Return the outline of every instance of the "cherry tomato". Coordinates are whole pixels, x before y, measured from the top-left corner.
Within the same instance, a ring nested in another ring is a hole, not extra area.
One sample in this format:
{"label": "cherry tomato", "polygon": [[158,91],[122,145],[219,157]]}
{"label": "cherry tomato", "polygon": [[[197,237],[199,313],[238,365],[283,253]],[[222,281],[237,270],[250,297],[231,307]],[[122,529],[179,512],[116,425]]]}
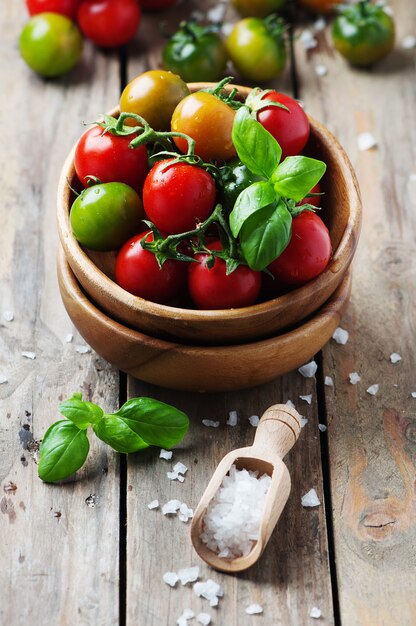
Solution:
{"label": "cherry tomato", "polygon": [[232,0],[233,6],[238,10],[241,15],[248,17],[263,17],[280,10],[285,6],[287,0]]}
{"label": "cherry tomato", "polygon": [[290,242],[281,255],[270,264],[268,268],[277,279],[288,285],[300,285],[318,276],[325,268],[330,258],[332,250],[329,231],[319,216],[310,211],[305,211],[292,219],[292,233]]}
{"label": "cherry tomato", "polygon": [[41,13],[48,12],[57,13],[65,16],[74,21],[75,22],[77,10],[80,0],[26,0],[26,4],[28,11],[31,16]]}
{"label": "cherry tomato", "polygon": [[45,77],[55,77],[65,74],[76,65],[80,58],[83,46],[83,40],[77,26],[69,19],[62,15],[47,12],[33,16],[25,25],[20,35],[19,44],[21,56],[32,70]]}
{"label": "cherry tomato", "polygon": [[[171,125],[172,131],[184,133],[192,137],[196,143],[194,152],[206,161],[227,160],[237,155],[232,140],[232,129],[235,112],[230,106],[208,92],[196,92],[182,99],[173,112]],[[181,138],[173,138],[177,146],[182,152],[187,152],[187,142]]]}
{"label": "cherry tomato", "polygon": [[82,245],[92,250],[103,251],[117,250],[128,239],[142,229],[143,209],[140,197],[132,188],[123,183],[110,182],[95,185],[86,189],[77,197],[72,206],[70,214],[70,221],[74,236]]}
{"label": "cherry tomato", "polygon": [[[153,129],[164,131],[170,130],[170,125],[173,112],[178,103],[189,94],[189,90],[185,82],[178,75],[162,70],[151,70],[140,75],[134,79],[127,85],[122,93],[120,101],[120,112],[128,112],[137,114],[143,117]],[[137,125],[132,120],[131,125]]]}
{"label": "cherry tomato", "polygon": [[[301,206],[307,204],[309,204],[318,208],[322,207],[322,196],[318,195],[316,196],[308,196],[303,199],[299,202],[298,201],[297,206]],[[310,193],[315,194],[320,194],[321,192],[321,188],[319,183],[318,183],[311,189]]]}
{"label": "cherry tomato", "polygon": [[165,261],[160,269],[155,254],[143,248],[140,242],[145,237],[146,241],[153,241],[153,235],[149,230],[135,236],[125,243],[117,255],[115,269],[116,282],[124,289],[132,294],[153,302],[162,303],[167,302],[179,294],[185,288],[187,275],[187,263],[181,261],[169,260]]}
{"label": "cherry tomato", "polygon": [[283,27],[278,19],[262,18],[249,17],[237,22],[226,40],[226,47],[229,56],[239,74],[244,78],[255,81],[268,81],[280,75],[285,67],[287,58]]}
{"label": "cherry tomato", "polygon": [[141,191],[146,176],[148,172],[148,157],[146,147],[141,145],[134,149],[129,148],[130,141],[137,135],[117,136],[103,130],[100,126],[93,126],[81,136],[77,144],[74,161],[77,175],[86,188],[88,184],[87,176],[95,176],[102,182],[121,182],[133,187],[137,191]]}
{"label": "cherry tomato", "polygon": [[288,96],[275,91],[271,91],[264,96],[261,100],[269,100],[283,104],[288,110],[279,107],[271,106],[261,110],[257,115],[257,119],[273,136],[278,142],[282,149],[282,158],[299,154],[305,146],[308,140],[310,132],[310,128],[309,121],[303,109],[295,100]]}
{"label": "cherry tomato", "polygon": [[[213,265],[210,269],[207,264],[210,257],[208,253],[194,255],[199,263],[190,263],[188,270],[188,287],[191,298],[198,308],[208,310],[234,308],[249,306],[255,303],[260,292],[261,284],[261,273],[251,270],[247,265],[240,265],[231,273],[226,275],[226,262],[216,256]],[[212,250],[221,250],[222,246],[218,240],[206,246]]]}
{"label": "cherry tomato", "polygon": [[357,4],[346,6],[334,21],[332,29],[332,36],[335,47],[351,64],[364,67],[369,66],[385,57],[393,49],[395,38],[395,27],[393,18],[385,11],[383,6],[371,3],[367,0],[360,0]]}
{"label": "cherry tomato", "polygon": [[144,209],[147,215],[157,228],[169,234],[175,234],[194,229],[197,223],[205,220],[212,212],[215,204],[216,190],[214,181],[210,174],[201,168],[181,162],[171,164],[173,159],[158,162],[151,170],[146,178],[143,190],[143,197]]}
{"label": "cherry tomato", "polygon": [[330,13],[338,3],[339,4],[345,0],[298,0],[299,4],[304,8],[317,13]]}
{"label": "cherry tomato", "polygon": [[137,0],[83,0],[80,5],[78,10],[77,17],[81,31],[87,37],[99,47],[108,48],[118,47],[127,43],[134,38],[141,19],[141,14],[140,7]]}
{"label": "cherry tomato", "polygon": [[141,8],[145,11],[156,11],[164,9],[172,6],[176,4],[176,0],[140,0]]}

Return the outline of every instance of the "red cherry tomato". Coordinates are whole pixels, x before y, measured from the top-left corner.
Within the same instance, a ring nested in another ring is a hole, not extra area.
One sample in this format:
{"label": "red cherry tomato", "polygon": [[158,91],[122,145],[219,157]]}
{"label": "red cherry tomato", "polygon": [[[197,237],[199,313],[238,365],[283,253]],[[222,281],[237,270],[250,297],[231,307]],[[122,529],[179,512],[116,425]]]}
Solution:
{"label": "red cherry tomato", "polygon": [[[296,204],[299,206],[306,205],[304,204],[309,204],[318,208],[322,207],[322,196],[316,195],[318,196],[308,196],[304,198],[299,202]],[[319,183],[318,183],[311,189],[310,193],[317,194],[321,193],[321,188]]]}
{"label": "red cherry tomato", "polygon": [[87,176],[95,176],[102,182],[122,182],[137,190],[141,191],[145,178],[148,172],[148,156],[144,144],[134,149],[129,148],[130,142],[136,135],[122,136],[113,135],[109,132],[105,134],[101,127],[93,126],[81,136],[76,147],[75,158],[75,169],[78,177],[85,187],[89,186]]}
{"label": "red cherry tomato", "polygon": [[164,9],[172,6],[176,4],[176,0],[141,0],[140,2],[141,8],[145,11],[156,11]]}
{"label": "red cherry tomato", "polygon": [[153,236],[150,231],[146,231],[133,237],[125,243],[117,255],[115,269],[116,282],[124,289],[132,294],[153,302],[162,303],[167,302],[179,294],[185,288],[187,273],[187,263],[180,261],[166,260],[160,269],[155,255],[142,247],[140,241],[145,237],[147,241],[153,241]]}
{"label": "red cherry tomato", "polygon": [[122,46],[134,38],[141,19],[141,11],[137,0],[83,0],[80,5],[78,10],[77,17],[81,31],[87,37],[99,47],[110,48]]}
{"label": "red cherry tomato", "polygon": [[216,192],[215,184],[211,175],[200,167],[181,162],[174,163],[169,159],[157,163],[151,170],[146,178],[143,189],[143,200],[145,211],[150,220],[155,224],[157,228],[169,234],[175,234],[194,229],[197,223],[205,220],[211,213],[214,207]]}
{"label": "red cherry tomato", "polygon": [[[202,253],[195,256],[199,263],[190,263],[188,270],[188,287],[191,298],[198,308],[208,310],[234,308],[249,306],[255,303],[260,292],[261,284],[261,273],[255,271],[244,265],[238,266],[236,270],[227,275],[225,261],[216,257],[210,270],[206,263],[210,258],[208,254]],[[218,240],[206,246],[212,250],[221,250],[221,244]]]}
{"label": "red cherry tomato", "polygon": [[271,91],[264,96],[262,100],[270,100],[283,104],[288,110],[274,106],[267,107],[259,112],[257,116],[258,121],[269,131],[278,142],[282,149],[282,160],[288,156],[298,155],[303,149],[308,141],[310,130],[309,120],[302,108],[293,98],[275,91]]}
{"label": "red cherry tomato", "polygon": [[27,10],[31,16],[41,13],[48,12],[57,13],[65,16],[74,21],[75,21],[78,7],[80,0],[26,0]]}
{"label": "red cherry tomato", "polygon": [[329,231],[319,216],[310,211],[305,211],[299,215],[293,218],[291,239],[288,245],[281,255],[270,264],[268,268],[277,279],[288,285],[300,285],[318,276],[325,268],[330,258],[332,250]]}

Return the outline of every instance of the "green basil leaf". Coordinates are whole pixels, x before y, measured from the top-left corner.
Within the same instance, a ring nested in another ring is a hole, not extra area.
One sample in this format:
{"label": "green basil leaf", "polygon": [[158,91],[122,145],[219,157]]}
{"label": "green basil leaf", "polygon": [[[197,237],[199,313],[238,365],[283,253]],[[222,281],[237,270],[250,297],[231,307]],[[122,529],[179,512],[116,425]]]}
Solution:
{"label": "green basil leaf", "polygon": [[234,237],[237,237],[245,220],[249,218],[252,214],[266,206],[272,204],[277,199],[275,190],[272,183],[268,181],[261,181],[252,184],[241,192],[237,198],[235,205],[230,215],[229,220],[231,230]]}
{"label": "green basil leaf", "polygon": [[54,482],[62,480],[77,471],[84,463],[87,457],[89,450],[89,441],[85,430],[80,430],[73,422],[66,420],[60,420],[52,425],[45,434],[40,449],[40,458],[38,468],[39,477],[46,482]]}
{"label": "green basil leaf", "polygon": [[250,268],[257,271],[262,271],[276,258],[280,255],[289,243],[291,236],[291,228],[292,218],[283,201],[280,201],[278,205],[274,205],[266,207],[252,215],[244,224],[241,230],[240,237],[240,243],[242,252]]}
{"label": "green basil leaf", "polygon": [[277,166],[281,157],[282,151],[278,143],[270,133],[256,120],[251,116],[248,107],[241,107],[237,112],[234,119],[232,130],[232,140],[240,159],[252,173],[263,177],[267,179],[271,177]]}
{"label": "green basil leaf", "polygon": [[103,416],[103,410],[98,406],[90,402],[83,401],[81,393],[76,393],[69,399],[63,402],[59,406],[59,412],[62,414],[74,423],[79,429],[86,429],[90,424],[98,421]]}
{"label": "green basil leaf", "polygon": [[292,156],[285,159],[275,170],[272,176],[272,181],[277,194],[294,200],[298,202],[308,195],[310,191],[322,177],[326,170],[326,164],[319,160],[303,156]]}
{"label": "green basil leaf", "polygon": [[115,414],[121,418],[130,428],[144,440],[147,444],[165,448],[170,448],[181,440],[186,433],[189,427],[189,420],[186,414],[172,406],[154,399],[141,397],[142,398],[134,398],[126,402]]}
{"label": "green basil leaf", "polygon": [[93,429],[97,437],[109,445],[118,452],[125,453],[132,453],[150,446],[138,435],[133,431],[125,420],[119,416],[115,415],[105,414],[98,422],[93,425]]}

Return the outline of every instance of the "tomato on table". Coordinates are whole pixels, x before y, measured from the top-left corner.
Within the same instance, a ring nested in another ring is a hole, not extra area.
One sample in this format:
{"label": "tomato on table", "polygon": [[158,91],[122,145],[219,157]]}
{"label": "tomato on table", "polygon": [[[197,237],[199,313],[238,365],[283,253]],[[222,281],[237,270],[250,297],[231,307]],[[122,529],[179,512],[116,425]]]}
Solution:
{"label": "tomato on table", "polygon": [[75,200],[71,208],[70,217],[71,226],[75,237],[79,243],[87,248],[98,251],[109,251],[118,249],[134,234],[142,230],[144,214],[141,200],[136,191],[124,183],[113,182],[94,185],[84,190]]}
{"label": "tomato on table", "polygon": [[246,17],[265,17],[270,14],[278,11],[284,8],[286,4],[286,0],[232,0],[232,4],[238,11],[242,15]]}
{"label": "tomato on table", "polygon": [[280,20],[272,15],[265,19],[250,17],[238,21],[226,40],[226,46],[229,57],[239,74],[246,79],[262,82],[270,80],[280,75],[285,67],[287,59],[286,46],[284,33],[285,29]]}
{"label": "tomato on table", "polygon": [[[180,101],[172,115],[171,127],[172,131],[187,134],[196,141],[195,153],[205,161],[222,160],[228,160],[237,155],[232,140],[232,129],[235,112],[229,105],[210,93],[200,91],[189,95]],[[185,154],[188,146],[186,140],[174,137],[175,144]]]}
{"label": "tomato on table", "polygon": [[90,39],[93,43],[100,47],[107,48],[119,47],[127,43],[133,39],[139,26],[141,19],[141,12],[139,4],[136,0],[82,0],[77,13],[77,18],[80,28],[84,35]]}
{"label": "tomato on table", "polygon": [[21,33],[19,41],[20,54],[29,67],[37,73],[45,77],[56,77],[64,74],[71,70],[79,61],[83,47],[83,39],[75,23],[63,15],[49,12],[35,15],[27,22]]}
{"label": "tomato on table", "polygon": [[137,191],[141,191],[146,176],[148,172],[148,157],[146,148],[143,144],[132,150],[129,146],[130,142],[135,138],[135,134],[124,136],[115,135],[110,132],[106,132],[97,124],[85,132],[80,138],[76,147],[74,163],[76,172],[78,177],[86,188],[89,184],[87,176],[94,176],[104,183],[109,182],[122,182],[132,187]]}
{"label": "tomato on table", "polygon": [[332,248],[328,229],[320,217],[311,211],[306,210],[292,219],[292,232],[290,242],[281,255],[270,264],[268,268],[273,275],[281,282],[287,285],[301,285],[316,277],[325,269],[331,256]]}
{"label": "tomato on table", "polygon": [[[200,309],[212,310],[245,307],[255,303],[259,295],[261,287],[261,273],[251,270],[247,265],[240,265],[230,274],[226,275],[226,263],[223,259],[215,257],[211,268],[209,262],[211,258],[209,253],[198,253],[195,258],[198,262],[189,263],[188,274],[188,287],[190,295],[195,305]],[[206,247],[211,250],[222,250],[220,241],[214,241]]]}
{"label": "tomato on table", "polygon": [[143,190],[143,199],[144,209],[149,219],[160,230],[170,234],[177,234],[194,229],[198,223],[203,222],[212,212],[215,204],[216,194],[216,189],[214,180],[210,174],[200,167],[182,162],[176,162],[172,159],[160,161],[154,165],[146,178]]}
{"label": "tomato on table", "polygon": [[[153,129],[163,131],[170,130],[170,126],[172,115],[179,102],[189,94],[189,90],[185,82],[178,75],[162,70],[150,70],[138,76],[127,85],[122,93],[120,100],[120,112],[134,113],[143,117]],[[131,125],[138,124],[132,120]],[[128,119],[125,124],[130,124]]]}
{"label": "tomato on table", "polygon": [[120,250],[116,258],[115,275],[117,284],[130,293],[156,303],[164,303],[179,295],[186,285],[187,271],[187,262],[167,259],[160,268],[155,255],[142,247],[141,242],[143,238],[147,241],[153,241],[153,234],[148,230],[129,239]]}
{"label": "tomato on table", "polygon": [[74,21],[75,21],[78,7],[80,0],[26,0],[26,4],[28,11],[31,16],[41,13],[48,12],[57,13],[65,16]]}

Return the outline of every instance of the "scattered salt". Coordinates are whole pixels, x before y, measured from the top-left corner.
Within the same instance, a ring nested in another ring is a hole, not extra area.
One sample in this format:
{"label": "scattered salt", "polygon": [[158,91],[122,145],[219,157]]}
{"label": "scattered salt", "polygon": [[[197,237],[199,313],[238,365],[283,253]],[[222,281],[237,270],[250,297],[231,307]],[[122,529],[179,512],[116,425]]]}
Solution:
{"label": "scattered salt", "polygon": [[257,472],[249,471],[245,469],[238,470],[235,465],[231,465],[229,474],[225,476],[219,489],[209,505],[204,518],[204,530],[200,537],[210,550],[220,553],[227,548],[230,552],[230,558],[249,555],[258,537],[261,519],[267,493],[271,483],[271,477],[266,474],[259,477]]}
{"label": "scattered salt", "polygon": [[320,618],[322,614],[320,609],[317,607],[313,607],[310,611],[309,616],[312,618],[318,619]]}
{"label": "scattered salt", "polygon": [[181,462],[177,462],[173,468],[174,469],[172,470],[178,474],[184,475],[188,470],[188,467],[182,463]]}
{"label": "scattered salt", "polygon": [[207,19],[211,22],[215,23],[219,23],[222,22],[226,11],[226,5],[220,4],[219,4],[207,11]]}
{"label": "scattered salt", "polygon": [[325,379],[324,384],[327,386],[334,386],[334,383],[332,377],[328,376],[325,376]]}
{"label": "scattered salt", "polygon": [[308,493],[301,497],[301,502],[302,506],[307,507],[315,507],[320,505],[321,503],[319,499],[315,489],[313,487]]}
{"label": "scattered salt", "polygon": [[338,327],[334,332],[332,336],[332,337],[338,344],[345,345],[349,339],[349,335],[348,331],[340,327]]}
{"label": "scattered salt", "polygon": [[314,360],[298,368],[299,373],[306,378],[313,378],[318,368],[317,364]]}
{"label": "scattered salt", "polygon": [[166,460],[170,460],[172,457],[173,452],[161,448],[159,458],[165,459]]}
{"label": "scattered salt", "polygon": [[392,353],[390,356],[390,361],[394,364],[400,361],[403,358],[397,353]]}
{"label": "scattered salt", "polygon": [[188,621],[183,615],[179,617],[176,622],[177,626],[188,626]]}
{"label": "scattered salt", "polygon": [[391,6],[387,6],[383,5],[382,4],[384,13],[390,16],[394,16],[394,12]]}
{"label": "scattered salt", "polygon": [[30,351],[25,351],[21,353],[23,357],[33,360],[37,359],[36,358],[36,354],[34,352]]}
{"label": "scattered salt", "polygon": [[416,391],[412,392],[411,393],[412,398],[416,398]]}
{"label": "scattered salt", "polygon": [[180,482],[184,482],[184,476],[180,475],[176,472],[174,471],[168,471],[167,474],[168,479],[174,481],[172,480],[177,480]]}
{"label": "scattered salt", "polygon": [[211,622],[211,618],[210,614],[206,613],[199,613],[196,617],[197,621],[203,626],[209,626],[209,625]]}
{"label": "scattered salt", "polygon": [[68,333],[65,337],[65,342],[68,343],[72,343],[73,339],[73,335],[72,333]]}
{"label": "scattered salt", "polygon": [[309,395],[299,395],[299,398],[304,401],[311,405],[312,399],[312,394],[307,394]]}
{"label": "scattered salt", "polygon": [[327,426],[324,424],[319,423],[318,426],[318,427],[321,432],[325,432],[327,430]]}
{"label": "scattered salt", "polygon": [[349,374],[349,379],[350,383],[354,385],[358,383],[361,379],[361,377],[357,372],[353,372]]}
{"label": "scattered salt", "polygon": [[405,49],[411,49],[415,47],[416,47],[416,37],[411,35],[403,38],[402,43],[402,48]]}
{"label": "scattered salt", "polygon": [[368,150],[377,146],[377,141],[373,135],[369,132],[365,132],[358,135],[357,140],[358,147],[360,151],[364,151]]}
{"label": "scattered salt", "polygon": [[205,582],[196,582],[193,587],[194,592],[198,597],[202,597],[206,599],[210,602],[210,606],[218,606],[219,598],[223,596],[223,592],[219,584],[212,580],[213,579],[209,579]]}
{"label": "scattered salt", "polygon": [[150,510],[159,508],[160,504],[158,500],[157,499],[152,501],[147,505]]}
{"label": "scattered salt", "polygon": [[260,614],[263,612],[263,608],[258,604],[254,603],[245,608],[245,612],[250,615],[259,614]]}
{"label": "scattered salt", "polygon": [[4,384],[8,383],[8,381],[7,377],[6,377],[2,375],[0,375],[0,384]]}
{"label": "scattered salt", "polygon": [[12,322],[14,319],[14,313],[11,311],[6,310],[6,311],[3,312],[3,316],[4,320],[8,322]]}
{"label": "scattered salt", "polygon": [[324,18],[320,17],[315,21],[313,25],[316,32],[320,32],[326,29],[326,21]]}
{"label": "scattered salt", "polygon": [[322,77],[328,74],[328,69],[325,65],[321,64],[319,64],[315,66],[315,71],[316,75]]}
{"label": "scattered salt", "polygon": [[203,425],[207,427],[211,427],[215,428],[219,427],[220,423],[219,421],[215,421],[207,419],[203,419],[202,422]]}
{"label": "scattered salt", "polygon": [[301,33],[300,37],[300,41],[304,49],[307,50],[315,48],[318,44],[318,42],[311,30],[306,29]]}
{"label": "scattered salt", "polygon": [[249,422],[251,426],[256,427],[258,426],[260,420],[259,416],[255,415],[253,415],[249,417]]}
{"label": "scattered salt", "polygon": [[302,416],[300,416],[300,424],[302,429],[307,424],[309,420],[306,418]]}
{"label": "scattered salt", "polygon": [[163,515],[174,514],[179,510],[181,503],[178,499],[174,499],[167,502],[167,503],[162,506],[162,511]]}
{"label": "scattered salt", "polygon": [[80,354],[86,354],[91,352],[91,348],[87,345],[80,345],[76,346],[76,352]]}
{"label": "scattered salt", "polygon": [[189,508],[188,507],[185,503],[181,503],[179,510],[178,516],[179,520],[185,523],[187,523],[193,516],[193,509]]}
{"label": "scattered salt", "polygon": [[163,581],[170,586],[173,587],[175,586],[179,579],[178,575],[174,572],[166,572],[163,576]]}
{"label": "scattered salt", "polygon": [[178,571],[178,578],[183,586],[190,582],[194,582],[198,580],[199,576],[199,566],[192,566],[194,567],[183,568]]}
{"label": "scattered salt", "polygon": [[232,32],[232,31],[234,27],[234,25],[235,24],[227,22],[229,23],[224,23],[221,28],[221,31],[225,38],[226,37]]}
{"label": "scattered salt", "polygon": [[294,409],[296,408],[293,402],[289,399],[285,404],[289,407]]}
{"label": "scattered salt", "polygon": [[234,426],[233,427],[237,425],[238,417],[237,411],[233,410],[229,412],[229,416],[226,423],[230,426]]}
{"label": "scattered salt", "polygon": [[368,394],[373,395],[373,396],[377,394],[379,390],[379,386],[378,384],[374,384],[369,387],[368,386],[367,390],[366,390]]}

